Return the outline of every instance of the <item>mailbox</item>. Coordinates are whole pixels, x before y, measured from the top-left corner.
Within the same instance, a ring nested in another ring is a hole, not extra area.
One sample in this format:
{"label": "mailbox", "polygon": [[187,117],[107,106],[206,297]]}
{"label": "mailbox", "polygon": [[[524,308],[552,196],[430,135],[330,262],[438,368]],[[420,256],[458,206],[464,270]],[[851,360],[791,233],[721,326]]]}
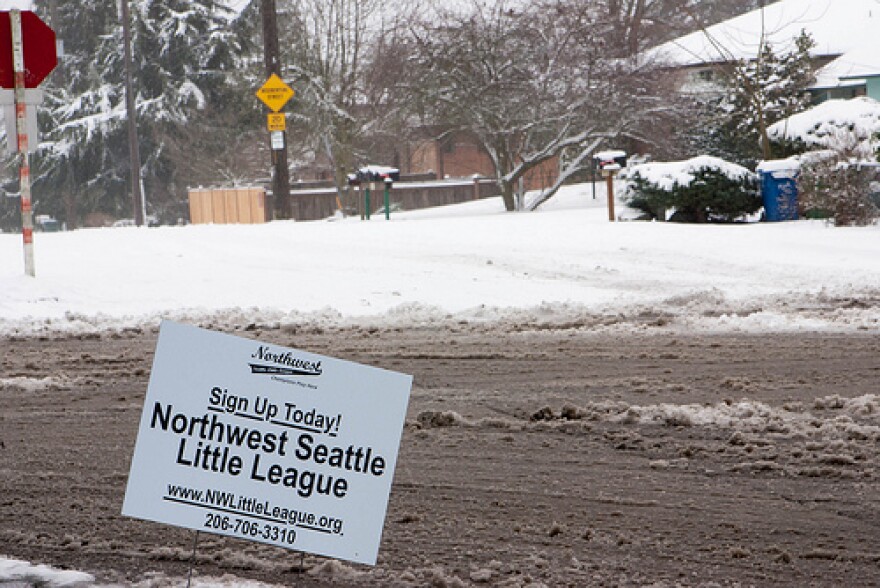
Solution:
{"label": "mailbox", "polygon": [[386,183],[389,179],[393,182],[399,181],[400,177],[400,173],[399,169],[395,168],[374,165],[360,168],[356,173],[349,176],[349,183],[352,183],[352,177],[353,175],[358,183],[353,185],[357,185],[362,182],[371,183]]}
{"label": "mailbox", "polygon": [[626,152],[619,150],[610,150],[595,153],[593,157],[594,168],[605,171],[611,171],[615,172],[627,166],[627,156]]}

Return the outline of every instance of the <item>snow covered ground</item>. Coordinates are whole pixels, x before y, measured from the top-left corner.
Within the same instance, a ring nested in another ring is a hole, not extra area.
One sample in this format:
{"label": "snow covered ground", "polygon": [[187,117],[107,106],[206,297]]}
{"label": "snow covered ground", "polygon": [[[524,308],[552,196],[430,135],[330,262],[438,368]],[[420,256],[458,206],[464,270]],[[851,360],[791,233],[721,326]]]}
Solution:
{"label": "snow covered ground", "polygon": [[[21,588],[35,586],[54,588],[79,588],[88,586],[94,588],[121,588],[121,585],[96,584],[93,576],[84,572],[61,570],[44,565],[35,565],[25,561],[0,557],[0,585],[9,588]],[[271,585],[238,577],[229,576],[220,578],[204,577],[193,578],[191,584],[192,588],[214,588],[234,586],[240,588],[269,588]],[[130,586],[148,588],[180,586],[181,578],[168,578],[158,575],[152,575],[147,580]]]}
{"label": "snow covered ground", "polygon": [[[158,325],[161,318],[214,324],[255,324],[370,325],[407,328],[450,321],[551,327],[574,325],[589,331],[648,332],[659,329],[699,331],[880,331],[880,227],[838,229],[820,221],[734,225],[693,225],[607,221],[604,187],[571,186],[537,213],[505,213],[499,198],[440,208],[394,214],[391,221],[342,219],[303,223],[277,222],[262,225],[92,229],[36,235],[36,279],[24,276],[20,235],[0,234],[0,337],[58,332],[75,334]],[[724,428],[731,420],[749,427],[782,420],[794,427],[809,417],[754,402],[744,404],[620,406],[602,403],[583,407],[598,422],[624,418],[641,424],[672,420]],[[0,586],[96,586],[92,575],[3,558],[0,552]],[[196,577],[193,586],[266,586],[233,576],[217,578]],[[839,402],[857,416],[865,403],[877,404],[874,395]],[[182,579],[150,576],[140,586],[178,586]],[[19,387],[40,382],[11,382],[0,377],[0,384]],[[618,202],[618,213],[631,214]]]}
{"label": "snow covered ground", "polygon": [[59,570],[43,565],[34,565],[21,560],[0,558],[0,585],[11,584],[15,582],[22,586],[29,586],[33,584],[57,587],[81,585],[94,579],[91,575],[81,572]]}
{"label": "snow covered ground", "polygon": [[0,233],[0,336],[58,331],[75,333],[156,325],[162,317],[188,321],[333,324],[363,323],[402,327],[441,321],[503,321],[549,324],[579,320],[605,328],[644,329],[646,317],[667,328],[706,330],[880,329],[880,227],[835,228],[821,221],[732,225],[696,225],[607,221],[604,189],[586,184],[568,188],[537,213],[505,213],[499,198],[440,208],[393,214],[390,222],[379,216],[366,223],[355,218],[313,222],[274,222],[262,225],[204,225],[179,227],[90,229],[36,235],[36,279],[24,276],[20,235]]}

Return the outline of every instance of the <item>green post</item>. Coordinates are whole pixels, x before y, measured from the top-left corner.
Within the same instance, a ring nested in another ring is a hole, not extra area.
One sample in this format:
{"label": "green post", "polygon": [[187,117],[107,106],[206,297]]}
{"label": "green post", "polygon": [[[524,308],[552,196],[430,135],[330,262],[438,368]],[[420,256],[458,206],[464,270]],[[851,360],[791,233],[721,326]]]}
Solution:
{"label": "green post", "polygon": [[371,191],[370,186],[371,185],[367,184],[365,190],[365,216],[366,220],[370,220],[371,198]]}
{"label": "green post", "polygon": [[385,219],[390,221],[390,182],[385,182],[384,199]]}

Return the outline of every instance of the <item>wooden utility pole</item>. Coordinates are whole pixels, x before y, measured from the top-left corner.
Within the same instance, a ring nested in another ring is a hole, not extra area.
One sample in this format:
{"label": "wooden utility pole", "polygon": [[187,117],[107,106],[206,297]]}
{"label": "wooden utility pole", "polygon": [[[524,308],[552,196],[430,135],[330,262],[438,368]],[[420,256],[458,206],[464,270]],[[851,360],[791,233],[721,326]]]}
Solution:
{"label": "wooden utility pole", "polygon": [[126,108],[128,123],[128,129],[131,182],[132,208],[135,222],[137,226],[143,226],[145,218],[145,203],[141,188],[141,166],[137,126],[135,97],[133,86],[131,40],[129,0],[121,0],[121,17],[123,29],[124,61],[126,92]]}
{"label": "wooden utility pole", "polygon": [[[65,222],[68,229],[76,229],[79,225],[76,190],[71,187],[72,181],[74,163],[69,158],[63,165],[66,167],[65,178],[63,185],[62,198],[65,208]],[[49,23],[52,28],[57,31],[62,30],[63,24],[58,13],[58,0],[49,0]],[[54,77],[57,87],[66,87],[66,67],[63,66],[63,53],[59,58],[59,65],[54,72]],[[59,50],[63,48],[63,40],[59,45]]]}
{"label": "wooden utility pole", "polygon": [[[286,132],[285,133],[285,141],[282,149],[273,149],[273,181],[272,185],[274,218],[279,219],[288,219],[292,217],[291,210],[288,161],[287,155]],[[273,74],[282,77],[280,54],[277,26],[277,17],[275,0],[261,0],[261,11],[264,45],[264,57],[267,78]]]}

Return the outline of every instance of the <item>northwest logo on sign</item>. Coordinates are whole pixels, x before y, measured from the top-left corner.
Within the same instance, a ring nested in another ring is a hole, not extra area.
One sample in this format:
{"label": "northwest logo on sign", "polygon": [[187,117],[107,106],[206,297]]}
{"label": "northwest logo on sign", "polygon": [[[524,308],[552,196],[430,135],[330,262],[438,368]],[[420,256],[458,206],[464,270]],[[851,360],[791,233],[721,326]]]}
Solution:
{"label": "northwest logo on sign", "polygon": [[320,361],[310,361],[297,358],[289,351],[275,352],[265,346],[260,346],[256,352],[252,354],[251,358],[272,363],[270,365],[253,363],[249,363],[252,374],[286,375],[311,376],[320,376],[323,372]]}

